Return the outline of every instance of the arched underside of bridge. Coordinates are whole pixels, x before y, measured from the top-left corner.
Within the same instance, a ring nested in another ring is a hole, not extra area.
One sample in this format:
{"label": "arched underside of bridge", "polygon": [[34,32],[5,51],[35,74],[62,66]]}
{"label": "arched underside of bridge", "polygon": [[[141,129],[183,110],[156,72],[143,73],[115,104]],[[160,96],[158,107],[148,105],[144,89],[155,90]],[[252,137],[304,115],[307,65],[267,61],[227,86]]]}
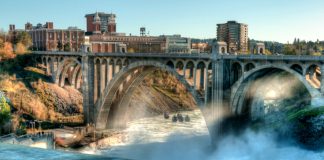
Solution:
{"label": "arched underside of bridge", "polygon": [[202,105],[197,96],[195,89],[188,84],[184,77],[180,75],[177,71],[169,66],[159,62],[155,61],[139,61],[130,64],[117,73],[105,89],[95,105],[96,111],[95,110],[96,124],[96,128],[100,130],[108,128],[120,128],[125,127],[126,123],[125,121],[125,117],[132,95],[135,90],[143,81],[146,76],[152,73],[157,70],[165,71],[171,74],[176,77],[179,81],[181,83],[187,88],[188,92],[191,92],[198,106]]}
{"label": "arched underside of bridge", "polygon": [[[53,73],[52,78],[54,79],[55,83],[62,87],[67,86],[65,85],[71,86],[77,89],[80,89],[82,84],[82,71],[81,64],[80,60],[72,58],[66,58],[68,59],[61,60],[61,61],[58,66],[57,64],[57,69],[54,70],[49,73]],[[51,68],[53,68],[52,66],[51,64]]]}
{"label": "arched underside of bridge", "polygon": [[[270,85],[265,81],[261,79],[266,77],[273,76],[269,79],[271,79],[277,74],[284,73],[294,77],[303,85],[308,92],[310,99],[316,98],[321,96],[320,92],[309,84],[303,76],[299,73],[291,68],[271,65],[266,65],[261,67],[255,68],[247,72],[233,85],[232,90],[230,102],[231,106],[232,113],[235,115],[246,115],[250,117],[253,116],[251,112],[253,111],[252,101],[259,101],[252,98],[256,98],[258,94],[264,96],[265,92],[259,89],[264,85]],[[256,86],[253,86],[257,80],[261,80]],[[268,88],[275,89],[271,84]],[[295,87],[292,84],[291,87]]]}

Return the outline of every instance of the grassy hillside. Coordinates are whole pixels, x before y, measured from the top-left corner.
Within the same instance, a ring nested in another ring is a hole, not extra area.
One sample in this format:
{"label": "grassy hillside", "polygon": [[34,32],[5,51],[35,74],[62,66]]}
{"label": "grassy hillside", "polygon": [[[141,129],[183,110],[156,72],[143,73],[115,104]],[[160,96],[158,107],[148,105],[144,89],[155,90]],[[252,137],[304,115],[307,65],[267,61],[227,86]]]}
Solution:
{"label": "grassy hillside", "polygon": [[49,77],[45,75],[45,72],[34,64],[30,55],[21,55],[6,61],[0,62],[0,91],[3,91],[10,100],[12,109],[12,129],[15,130],[26,127],[28,120],[37,120],[46,121],[54,123],[83,123],[82,108],[82,96],[80,92],[72,88],[67,87],[65,88],[61,88],[51,83]]}

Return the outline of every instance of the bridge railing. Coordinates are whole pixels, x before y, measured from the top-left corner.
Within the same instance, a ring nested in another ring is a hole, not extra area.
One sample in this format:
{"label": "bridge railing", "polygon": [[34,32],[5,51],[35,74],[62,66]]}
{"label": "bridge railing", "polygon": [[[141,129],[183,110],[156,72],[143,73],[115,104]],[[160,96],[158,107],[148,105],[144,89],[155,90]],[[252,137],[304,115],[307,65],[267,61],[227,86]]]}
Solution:
{"label": "bridge railing", "polygon": [[211,54],[205,53],[197,54],[199,53],[96,53],[76,52],[67,52],[49,51],[34,51],[33,54],[40,55],[48,55],[67,56],[83,56],[81,55],[95,56],[104,57],[102,56],[121,57],[148,57],[155,58],[153,57],[162,58],[199,58],[203,59],[210,58],[211,56]]}
{"label": "bridge railing", "polygon": [[[84,55],[93,56],[106,57],[104,56],[117,57],[137,57],[158,58],[189,58],[206,59],[210,59],[212,58],[212,54],[208,53],[97,53],[75,52],[68,52],[48,51],[34,51],[33,54],[42,55],[47,55],[68,56],[80,56]],[[324,56],[299,55],[264,55],[252,54],[248,54],[246,55],[218,55],[217,58],[220,59],[234,59],[241,60],[239,59],[246,60],[272,60],[283,61],[287,60],[294,61],[324,61]]]}
{"label": "bridge railing", "polygon": [[232,59],[255,60],[273,60],[282,61],[286,60],[305,61],[324,61],[324,56],[320,56],[302,55],[260,55],[250,54],[248,55],[219,55],[218,58],[223,59]]}

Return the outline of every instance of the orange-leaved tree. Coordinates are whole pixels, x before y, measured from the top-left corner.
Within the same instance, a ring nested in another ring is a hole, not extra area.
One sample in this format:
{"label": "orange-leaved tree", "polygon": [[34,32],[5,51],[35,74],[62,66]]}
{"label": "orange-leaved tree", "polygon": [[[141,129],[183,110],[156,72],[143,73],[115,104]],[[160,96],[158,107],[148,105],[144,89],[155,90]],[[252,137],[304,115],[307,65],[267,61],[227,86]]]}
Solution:
{"label": "orange-leaved tree", "polygon": [[5,42],[3,48],[0,48],[0,57],[7,59],[10,58],[14,58],[15,56],[15,54],[13,52],[13,48],[11,43],[9,42]]}
{"label": "orange-leaved tree", "polygon": [[18,44],[17,42],[16,49],[15,53],[18,54],[25,54],[26,53],[26,49],[25,45],[19,42]]}

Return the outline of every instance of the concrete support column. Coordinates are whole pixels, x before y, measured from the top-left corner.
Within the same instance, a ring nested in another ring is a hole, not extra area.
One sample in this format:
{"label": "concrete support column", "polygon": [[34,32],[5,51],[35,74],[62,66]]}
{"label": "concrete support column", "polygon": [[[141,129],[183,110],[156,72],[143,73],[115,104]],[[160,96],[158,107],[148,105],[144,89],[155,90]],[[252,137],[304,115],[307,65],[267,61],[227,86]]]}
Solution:
{"label": "concrete support column", "polygon": [[93,81],[94,87],[93,86],[94,94],[94,104],[97,101],[100,96],[101,90],[101,69],[100,71],[101,66],[101,62],[97,63],[97,59],[95,63],[94,61],[94,83]]}
{"label": "concrete support column", "polygon": [[57,59],[55,58],[54,57],[53,64],[53,69],[54,73],[57,71],[58,67],[58,63],[59,63]]}
{"label": "concrete support column", "polygon": [[210,107],[209,112],[210,115],[208,115],[211,122],[214,122],[211,124],[206,124],[208,125],[212,135],[212,140],[214,143],[218,141],[221,136],[222,132],[221,120],[223,109],[224,111],[224,98],[223,100],[224,94],[223,90],[224,80],[224,73],[223,69],[224,65],[224,60],[218,60],[214,54],[213,58],[212,67],[213,72],[212,77],[213,75],[212,82],[212,98],[211,102],[212,102]]}
{"label": "concrete support column", "polygon": [[112,64],[110,65],[109,63],[109,74],[110,72],[108,79],[109,77],[109,81],[113,78],[114,74],[114,65]]}
{"label": "concrete support column", "polygon": [[117,61],[115,59],[114,62],[112,65],[112,74],[113,72],[112,76],[113,78],[116,73],[116,65]]}
{"label": "concrete support column", "polygon": [[204,83],[203,85],[204,81],[204,68],[200,68],[199,74],[200,72],[199,83],[199,89],[204,89]]}
{"label": "concrete support column", "polygon": [[110,59],[107,59],[106,62],[106,70],[105,68],[106,72],[105,82],[107,87],[109,82],[110,78],[109,80],[110,74],[110,69],[109,71],[110,66],[109,65]]}
{"label": "concrete support column", "polygon": [[204,85],[205,99],[205,105],[207,105],[208,101],[208,65],[206,65],[206,67],[204,71]]}
{"label": "concrete support column", "polygon": [[204,75],[204,89],[205,91],[208,87],[208,70],[207,66],[204,70],[203,77]]}
{"label": "concrete support column", "polygon": [[321,80],[320,78],[320,84],[321,86],[320,87],[322,95],[324,95],[324,64],[322,64],[320,68],[321,72],[321,77],[320,75]]}
{"label": "concrete support column", "polygon": [[54,59],[52,59],[49,63],[49,75],[53,75],[54,73]]}
{"label": "concrete support column", "polygon": [[312,80],[313,80],[314,76],[314,70],[311,69],[309,72],[309,79]]}
{"label": "concrete support column", "polygon": [[100,85],[101,83],[100,87],[101,86],[100,91],[101,95],[100,93],[101,96],[106,86],[105,80],[106,74],[106,69],[105,71],[106,67],[104,63],[106,62],[104,60],[102,63],[101,61],[100,68]]}
{"label": "concrete support column", "polygon": [[50,69],[51,65],[49,63],[47,58],[46,60],[46,74],[49,75],[50,75]]}
{"label": "concrete support column", "polygon": [[193,77],[193,85],[195,90],[197,90],[197,65],[194,66]]}
{"label": "concrete support column", "polygon": [[186,69],[187,71],[186,67],[187,63],[186,62],[182,65],[184,65],[183,68],[183,76],[186,80]]}
{"label": "concrete support column", "polygon": [[94,89],[93,91],[94,85],[94,63],[93,58],[88,57],[87,55],[83,55],[82,58],[82,78],[83,83],[82,87],[83,99],[84,121],[85,124],[94,123]]}
{"label": "concrete support column", "polygon": [[51,73],[52,81],[55,82],[55,76],[57,71],[57,67],[55,66],[57,66],[57,62],[55,62],[55,59],[51,61]]}
{"label": "concrete support column", "polygon": [[114,70],[115,68],[115,73],[113,74],[117,74],[119,71],[119,65],[115,64]]}
{"label": "concrete support column", "polygon": [[306,78],[306,73],[307,75],[306,71],[306,68],[304,66],[302,70],[303,74],[303,77]]}
{"label": "concrete support column", "polygon": [[78,89],[80,88],[81,84],[82,70],[82,68],[80,68],[76,76],[75,83],[75,88]]}

